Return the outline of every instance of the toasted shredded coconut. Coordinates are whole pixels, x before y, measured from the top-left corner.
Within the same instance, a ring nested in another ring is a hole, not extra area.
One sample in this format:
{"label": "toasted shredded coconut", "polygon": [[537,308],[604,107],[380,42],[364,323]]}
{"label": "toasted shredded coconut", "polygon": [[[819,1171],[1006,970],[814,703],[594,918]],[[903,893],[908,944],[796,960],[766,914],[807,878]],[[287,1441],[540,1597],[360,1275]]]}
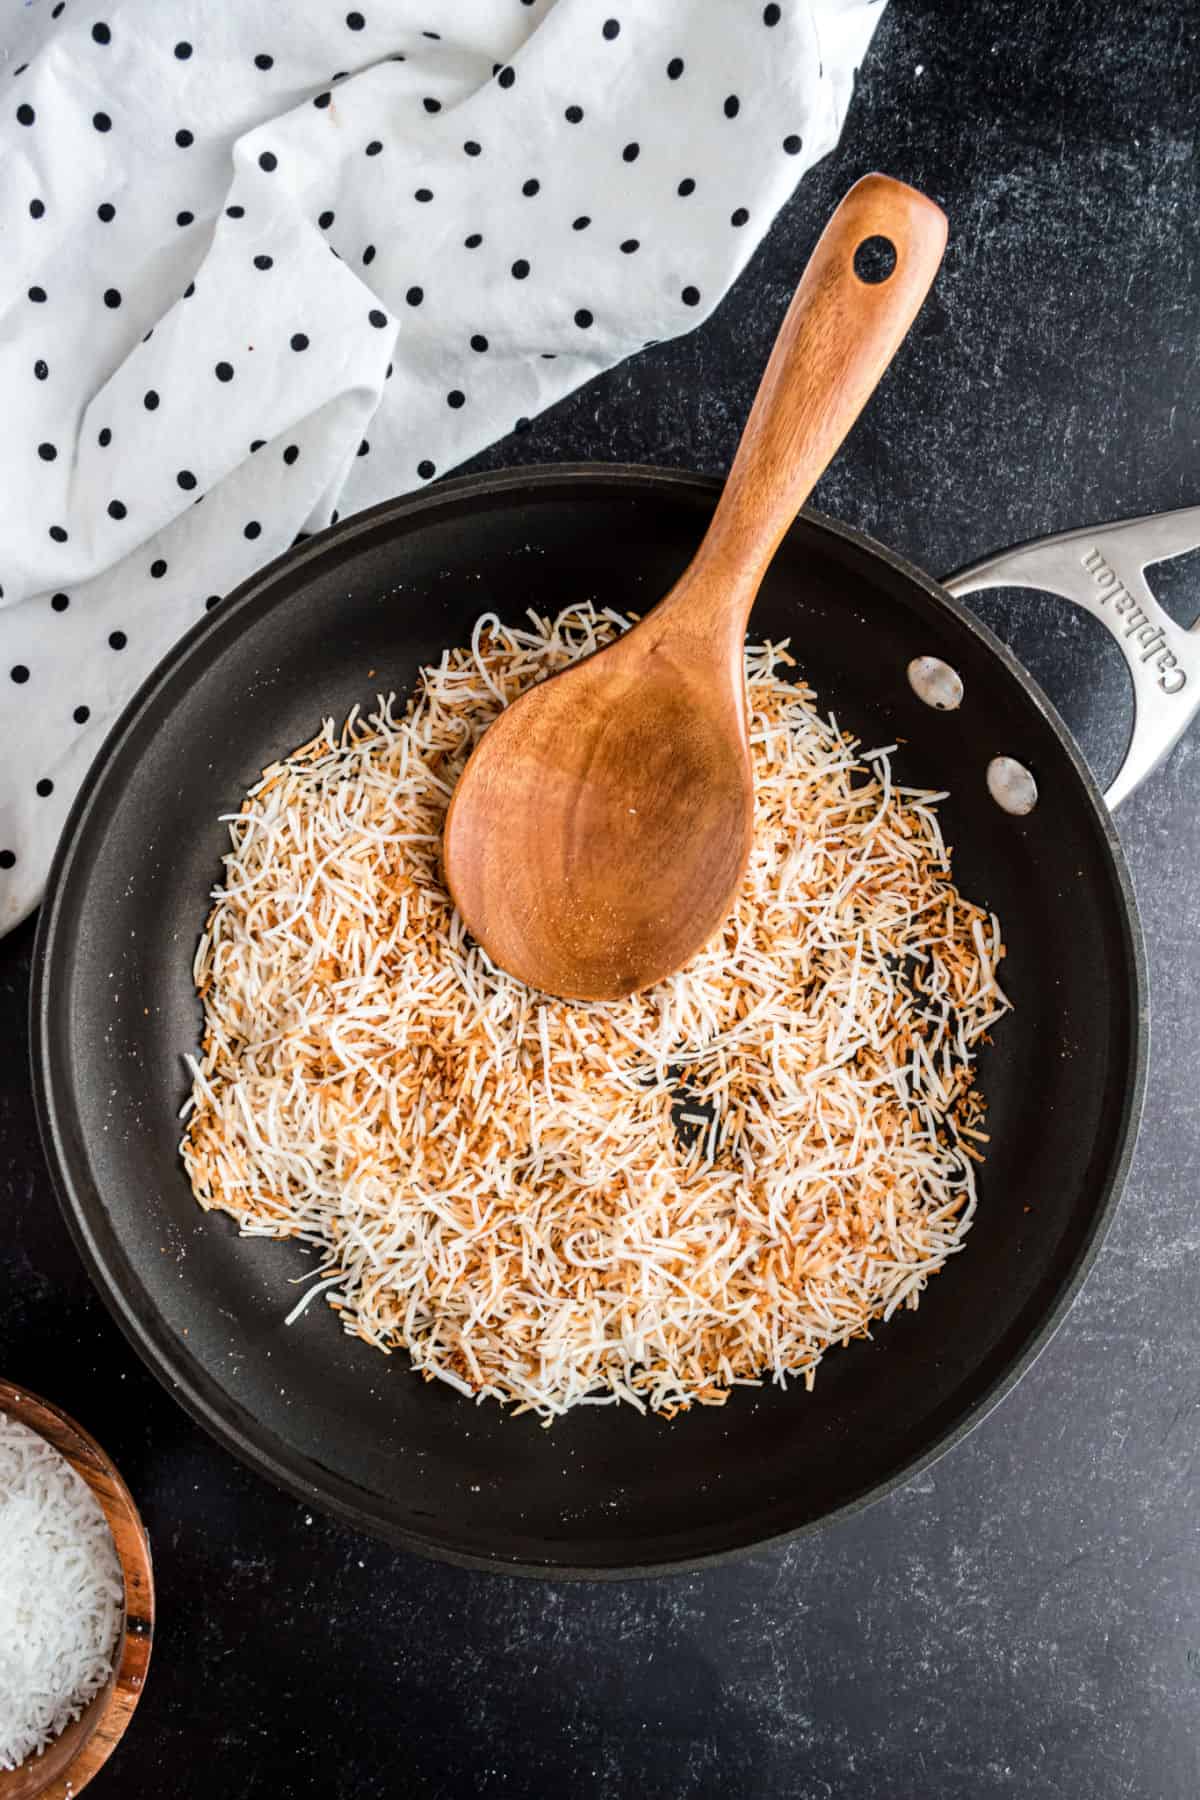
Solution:
{"label": "toasted shredded coconut", "polygon": [[317,1248],[325,1298],[347,1330],[383,1350],[404,1346],[415,1369],[466,1394],[512,1402],[549,1420],[582,1400],[662,1411],[725,1401],[734,1384],[812,1376],[824,1351],[917,1304],[927,1281],[963,1243],[974,1213],[983,1103],[972,1082],[975,1048],[1009,1006],[995,975],[1004,950],[998,921],[956,893],[933,794],[896,784],[889,747],[868,751],[819,715],[783,644],[747,648],[756,802],[755,844],[739,901],[722,930],[679,974],[624,1002],[582,1005],[539,995],[498,969],[468,935],[442,884],[439,845],[446,806],[470,749],[499,710],[527,687],[614,637],[628,621],[583,605],[517,630],[482,617],[470,643],[424,671],[402,716],[389,695],[268,768],[231,824],[232,847],[193,969],[206,1017],[181,1150],[198,1201],[231,1214],[247,1235],[297,1238]]}

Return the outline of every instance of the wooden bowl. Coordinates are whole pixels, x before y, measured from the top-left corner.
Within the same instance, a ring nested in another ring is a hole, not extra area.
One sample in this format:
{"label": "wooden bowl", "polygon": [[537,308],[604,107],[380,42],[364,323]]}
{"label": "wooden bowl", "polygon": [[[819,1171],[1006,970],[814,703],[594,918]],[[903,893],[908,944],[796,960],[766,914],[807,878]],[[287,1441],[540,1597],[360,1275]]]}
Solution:
{"label": "wooden bowl", "polygon": [[35,1431],[64,1457],[97,1497],[111,1531],[124,1578],[124,1608],[111,1677],[78,1717],[42,1752],[11,1771],[0,1770],[0,1800],[73,1800],[109,1758],[127,1727],[140,1697],[151,1654],[154,1616],[154,1585],[149,1541],[129,1491],[112,1463],[96,1442],[62,1411],[22,1388],[0,1380],[0,1412]]}

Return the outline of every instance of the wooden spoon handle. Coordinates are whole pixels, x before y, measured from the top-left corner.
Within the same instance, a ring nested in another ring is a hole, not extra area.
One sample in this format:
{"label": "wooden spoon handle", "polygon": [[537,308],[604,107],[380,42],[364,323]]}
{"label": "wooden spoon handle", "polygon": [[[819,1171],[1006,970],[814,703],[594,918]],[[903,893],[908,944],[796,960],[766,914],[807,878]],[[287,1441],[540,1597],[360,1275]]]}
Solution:
{"label": "wooden spoon handle", "polygon": [[[775,343],[720,502],[699,552],[668,602],[676,630],[686,609],[689,623],[710,633],[717,623],[729,625],[740,641],[757,589],[781,539],[870,397],[918,313],[939,267],[946,242],[947,221],[940,208],[912,188],[874,172],[855,184],[830,219],[804,272]],[[895,252],[894,269],[882,280],[863,279],[856,271],[855,256],[868,239],[886,239]]]}

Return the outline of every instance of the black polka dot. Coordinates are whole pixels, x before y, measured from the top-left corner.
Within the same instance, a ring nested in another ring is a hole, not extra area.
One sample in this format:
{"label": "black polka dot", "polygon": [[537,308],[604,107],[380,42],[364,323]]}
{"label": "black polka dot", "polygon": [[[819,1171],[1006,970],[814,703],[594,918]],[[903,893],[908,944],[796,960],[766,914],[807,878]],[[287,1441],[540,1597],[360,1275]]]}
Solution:
{"label": "black polka dot", "polygon": [[433,478],[436,473],[436,468],[433,462],[427,459],[423,459],[417,466],[417,473],[423,479],[428,480]]}
{"label": "black polka dot", "polygon": [[68,541],[68,534],[65,528],[58,525],[52,525],[49,529],[49,535],[52,540],[57,543],[64,543]]}
{"label": "black polka dot", "polygon": [[285,448],[282,459],[286,465],[291,466],[298,460],[300,453],[299,447],[293,443]]}
{"label": "black polka dot", "polygon": [[427,203],[432,201],[434,197],[432,190],[423,187],[415,190],[414,197],[419,203]]}
{"label": "black polka dot", "polygon": [[583,121],[584,116],[583,108],[578,105],[574,104],[567,107],[564,114],[566,121],[575,124]]}
{"label": "black polka dot", "polygon": [[45,203],[39,198],[33,198],[29,204],[29,210],[31,217],[37,220],[44,216],[45,210]]}
{"label": "black polka dot", "polygon": [[273,267],[273,257],[264,253],[259,253],[253,259],[254,267],[259,270],[265,272]]}
{"label": "black polka dot", "polygon": [[101,45],[108,45],[111,41],[111,31],[107,23],[99,22],[93,25],[91,34],[94,41]]}
{"label": "black polka dot", "polygon": [[479,353],[487,352],[489,346],[489,342],[485,335],[477,334],[472,335],[470,341],[470,345],[473,350]]}
{"label": "black polka dot", "polygon": [[604,39],[610,41],[615,39],[619,34],[621,28],[618,20],[614,18],[608,18],[602,28],[602,35]]}
{"label": "black polka dot", "polygon": [[185,290],[182,297],[186,300],[191,298],[195,292],[195,283],[191,282]]}
{"label": "black polka dot", "polygon": [[788,155],[798,155],[803,147],[802,138],[795,134],[789,134],[783,141],[782,147]]}
{"label": "black polka dot", "polygon": [[38,303],[44,303],[46,299],[46,291],[39,285],[35,284],[28,289],[28,297],[31,302]]}
{"label": "black polka dot", "polygon": [[53,595],[51,599],[51,608],[56,612],[62,612],[68,609],[70,603],[69,596],[63,592],[58,592]]}
{"label": "black polka dot", "polygon": [[307,349],[309,345],[309,338],[303,333],[297,333],[292,335],[290,341],[290,345],[294,352],[301,352]]}
{"label": "black polka dot", "polygon": [[163,578],[167,572],[168,565],[165,559],[159,558],[154,560],[150,566],[150,574],[152,578],[157,579]]}
{"label": "black polka dot", "polygon": [[394,372],[394,365],[390,362],[385,373],[385,379],[390,380]]}
{"label": "black polka dot", "polygon": [[190,469],[183,469],[178,472],[176,478],[178,486],[185,491],[193,491],[197,485],[197,477]]}
{"label": "black polka dot", "polygon": [[191,211],[183,210],[176,215],[176,224],[180,227],[186,227],[194,222],[194,215]]}
{"label": "black polka dot", "polygon": [[376,156],[381,153],[383,146],[381,140],[375,139],[366,144],[365,154],[370,157]]}
{"label": "black polka dot", "polygon": [[150,389],[144,395],[143,400],[143,404],[146,410],[153,411],[157,409],[160,403],[160,397],[156,390]]}
{"label": "black polka dot", "polygon": [[518,258],[511,266],[511,273],[514,278],[520,280],[526,279],[530,272],[530,263],[525,258]]}
{"label": "black polka dot", "polygon": [[356,31],[360,31],[364,28],[365,22],[363,15],[357,11],[351,11],[346,15],[345,22],[347,27],[351,30]]}
{"label": "black polka dot", "polygon": [[356,454],[360,457],[366,456],[370,451],[370,446],[368,441],[364,439],[361,441]]}
{"label": "black polka dot", "polygon": [[540,190],[540,183],[538,179],[534,178],[530,178],[522,184],[522,194],[527,197],[534,197]]}
{"label": "black polka dot", "polygon": [[525,416],[520,416],[514,423],[514,432],[521,433],[528,431],[531,426],[531,421],[529,417]]}
{"label": "black polka dot", "polygon": [[743,207],[739,207],[730,215],[730,223],[734,228],[739,228],[745,225],[748,221],[749,217],[749,213],[747,209]]}
{"label": "black polka dot", "polygon": [[126,646],[128,640],[126,634],[120,630],[115,630],[108,635],[108,643],[113,650],[120,651]]}
{"label": "black polka dot", "polygon": [[764,25],[772,27],[778,24],[781,16],[781,9],[779,5],[772,3],[765,6],[762,17]]}
{"label": "black polka dot", "polygon": [[107,133],[111,128],[112,122],[110,116],[102,111],[97,111],[93,116],[92,121],[94,128],[101,133]]}
{"label": "black polka dot", "polygon": [[378,309],[372,309],[368,315],[370,324],[377,329],[381,329],[385,327],[387,323],[387,317],[385,313]]}
{"label": "black polka dot", "polygon": [[435,98],[431,97],[425,97],[422,103],[425,111],[430,114],[435,114],[441,111],[441,102]]}
{"label": "black polka dot", "polygon": [[735,94],[731,94],[724,100],[724,113],[726,117],[731,119],[736,117],[740,110],[740,102],[739,97]]}
{"label": "black polka dot", "polygon": [[255,65],[259,70],[266,71],[272,68],[274,60],[271,55],[264,53],[259,53],[254,58]]}
{"label": "black polka dot", "polygon": [[331,92],[325,91],[314,97],[313,104],[315,108],[323,110],[331,104]]}
{"label": "black polka dot", "polygon": [[13,851],[9,849],[4,849],[0,851],[0,869],[10,870],[16,863],[16,857]]}
{"label": "black polka dot", "polygon": [[206,598],[205,605],[206,610],[211,611],[220,603],[221,595],[211,595]]}
{"label": "black polka dot", "polygon": [[97,218],[102,222],[106,223],[111,222],[115,215],[115,208],[113,204],[109,202],[104,202],[99,205],[97,209]]}
{"label": "black polka dot", "polygon": [[335,213],[330,210],[326,210],[319,215],[318,222],[319,227],[323,230],[328,230],[333,224],[335,220]]}
{"label": "black polka dot", "polygon": [[109,516],[116,521],[123,520],[127,515],[127,508],[123,502],[118,499],[114,499],[108,503],[107,511]]}
{"label": "black polka dot", "polygon": [[34,364],[33,371],[36,379],[43,381],[48,378],[49,370],[47,362],[43,359],[38,359]]}
{"label": "black polka dot", "polygon": [[234,377],[234,367],[227,361],[223,360],[216,363],[214,367],[214,373],[217,379],[224,383],[230,382]]}
{"label": "black polka dot", "polygon": [[74,710],[72,716],[74,721],[78,724],[83,724],[87,722],[90,717],[90,709],[85,705],[79,705]]}
{"label": "black polka dot", "polygon": [[190,58],[193,53],[193,48],[190,42],[182,40],[175,44],[174,49],[174,54],[177,59],[182,60],[186,60]]}
{"label": "black polka dot", "polygon": [[679,79],[684,71],[685,65],[682,58],[676,57],[669,61],[666,69],[667,77],[673,81]]}
{"label": "black polka dot", "polygon": [[637,251],[639,247],[639,241],[635,238],[630,238],[621,242],[620,247],[621,251],[625,254],[631,254]]}
{"label": "black polka dot", "polygon": [[504,66],[499,72],[497,79],[499,87],[503,89],[509,89],[514,85],[516,78],[515,72],[511,66]]}
{"label": "black polka dot", "polygon": [[97,440],[99,447],[106,447],[111,443],[112,437],[112,433],[110,428],[106,426],[99,431]]}
{"label": "black polka dot", "polygon": [[278,167],[278,160],[275,154],[269,150],[261,153],[258,159],[259,167],[266,172],[272,172]]}
{"label": "black polka dot", "polygon": [[31,675],[28,667],[22,664],[16,664],[10,670],[10,677],[13,682],[19,684],[27,683]]}
{"label": "black polka dot", "polygon": [[699,290],[691,284],[683,288],[681,292],[681,298],[684,304],[690,307],[694,307],[700,303],[701,296]]}
{"label": "black polka dot", "polygon": [[54,444],[49,442],[41,442],[38,447],[38,454],[41,459],[46,462],[51,462],[55,460],[57,456],[57,450]]}
{"label": "black polka dot", "polygon": [[54,792],[54,786],[53,781],[49,778],[42,778],[36,784],[35,792],[39,797],[44,798],[48,797]]}
{"label": "black polka dot", "polygon": [[594,316],[590,310],[585,308],[579,308],[574,315],[574,323],[581,329],[589,329],[594,322]]}
{"label": "black polka dot", "polygon": [[104,293],[104,304],[110,309],[114,310],[120,307],[122,303],[122,297],[120,291],[115,288],[107,288]]}
{"label": "black polka dot", "polygon": [[636,160],[640,154],[640,145],[636,142],[630,142],[625,145],[622,152],[623,159],[626,163],[630,163]]}
{"label": "black polka dot", "polygon": [[237,220],[242,219],[245,215],[245,207],[235,204],[229,206],[225,209],[227,217]]}
{"label": "black polka dot", "polygon": [[372,244],[368,244],[364,249],[362,255],[362,260],[364,265],[369,266],[373,261],[376,255],[376,247]]}
{"label": "black polka dot", "polygon": [[469,156],[476,157],[481,154],[482,147],[476,140],[466,140],[463,145],[463,150]]}
{"label": "black polka dot", "polygon": [[260,522],[252,519],[244,526],[243,531],[244,537],[250,540],[255,540],[261,535],[262,527]]}
{"label": "black polka dot", "polygon": [[175,132],[174,140],[177,146],[181,148],[186,148],[191,147],[194,142],[194,135],[190,129],[186,128],[181,128]]}
{"label": "black polka dot", "polygon": [[448,406],[455,410],[461,409],[465,404],[465,394],[460,390],[457,389],[449,391],[446,397]]}
{"label": "black polka dot", "polygon": [[473,233],[464,239],[464,247],[471,249],[479,247],[483,243],[482,235],[478,233]]}
{"label": "black polka dot", "polygon": [[572,228],[576,231],[580,231],[588,228],[591,223],[591,218],[587,215],[580,215],[573,221]]}
{"label": "black polka dot", "polygon": [[688,197],[695,191],[696,183],[694,179],[689,177],[680,181],[677,188],[677,194],[681,197]]}
{"label": "black polka dot", "polygon": [[336,524],[340,517],[340,512],[335,508],[331,513],[330,524]]}
{"label": "black polka dot", "polygon": [[251,454],[255,454],[265,446],[266,440],[260,439],[253,440],[249,447]]}
{"label": "black polka dot", "polygon": [[36,115],[33,107],[27,103],[23,103],[16,109],[16,117],[19,123],[29,128],[35,123]]}

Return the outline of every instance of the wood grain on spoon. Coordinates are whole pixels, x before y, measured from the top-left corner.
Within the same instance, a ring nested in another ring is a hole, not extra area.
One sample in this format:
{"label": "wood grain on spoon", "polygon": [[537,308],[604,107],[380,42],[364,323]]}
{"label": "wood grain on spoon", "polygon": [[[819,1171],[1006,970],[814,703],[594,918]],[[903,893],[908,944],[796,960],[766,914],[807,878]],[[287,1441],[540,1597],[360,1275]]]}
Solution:
{"label": "wood grain on spoon", "polygon": [[[575,1000],[610,1000],[644,989],[680,968],[719,928],[734,903],[752,843],[753,793],[743,662],[745,627],[760,584],[781,539],[872,393],[917,314],[942,259],[947,229],[944,214],[919,192],[876,173],[855,184],[818,241],[778,335],[717,510],[693,561],[663,600],[618,642],[525,693],[492,724],[469,759],[448,813],[443,846],[447,883],[466,924],[497,964],[537,989]],[[855,269],[856,254],[867,240],[882,237],[895,249],[895,268],[881,281],[863,280]]]}

